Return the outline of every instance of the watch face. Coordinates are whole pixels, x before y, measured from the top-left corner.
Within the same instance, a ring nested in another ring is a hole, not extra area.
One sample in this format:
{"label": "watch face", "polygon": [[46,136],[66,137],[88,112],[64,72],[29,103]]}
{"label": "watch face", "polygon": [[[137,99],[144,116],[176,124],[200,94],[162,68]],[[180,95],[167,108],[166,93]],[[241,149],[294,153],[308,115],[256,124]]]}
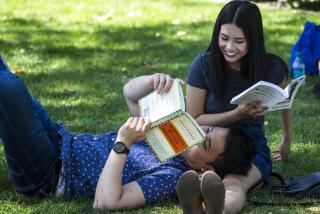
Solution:
{"label": "watch face", "polygon": [[117,153],[127,154],[129,153],[129,149],[126,147],[124,143],[120,142],[116,142],[113,147],[113,150]]}
{"label": "watch face", "polygon": [[125,148],[123,144],[118,142],[116,142],[113,147],[114,150],[119,153],[123,152]]}

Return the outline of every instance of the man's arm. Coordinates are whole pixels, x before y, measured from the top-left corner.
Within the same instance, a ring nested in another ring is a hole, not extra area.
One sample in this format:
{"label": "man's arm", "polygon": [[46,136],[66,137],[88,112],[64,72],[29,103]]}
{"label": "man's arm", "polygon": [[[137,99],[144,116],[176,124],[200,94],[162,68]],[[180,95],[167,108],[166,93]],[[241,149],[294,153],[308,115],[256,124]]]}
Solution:
{"label": "man's arm", "polygon": [[[111,210],[127,208],[134,208],[145,205],[145,200],[144,195],[139,185],[135,182],[131,182],[123,186],[122,185],[122,176],[125,162],[127,158],[127,154],[119,154],[113,151],[109,155],[103,170],[100,176],[97,186],[94,201],[93,208],[100,209],[104,209]],[[149,129],[151,121],[143,118],[134,117],[136,118],[131,117],[127,121],[119,130],[116,142],[119,141],[123,142],[129,149],[134,142],[144,139],[145,133]]]}
{"label": "man's arm", "polygon": [[133,79],[128,82],[123,88],[123,94],[130,112],[133,117],[139,117],[139,111],[138,100],[143,97],[152,92],[155,90],[159,93],[164,93],[168,91],[171,87],[173,80],[169,75],[156,73],[156,74],[151,75],[147,76],[141,76]]}
{"label": "man's arm", "polygon": [[[127,156],[126,154],[119,154],[113,151],[111,151],[104,168],[101,174],[97,185],[93,207],[99,209],[106,209],[111,210],[127,208],[136,208],[145,204],[145,197],[138,183],[134,181],[122,186],[122,176],[125,163]],[[168,75],[164,74],[154,74],[154,75],[138,77],[129,81],[123,88],[124,95],[130,111],[133,116],[139,116],[138,100],[154,90],[160,93],[165,93],[170,89],[173,82],[172,78]],[[119,141],[123,142],[129,149],[135,141],[144,139],[146,131],[149,129],[151,123],[149,119],[147,120],[143,118],[135,117],[130,117],[127,121],[119,130],[116,142]]]}

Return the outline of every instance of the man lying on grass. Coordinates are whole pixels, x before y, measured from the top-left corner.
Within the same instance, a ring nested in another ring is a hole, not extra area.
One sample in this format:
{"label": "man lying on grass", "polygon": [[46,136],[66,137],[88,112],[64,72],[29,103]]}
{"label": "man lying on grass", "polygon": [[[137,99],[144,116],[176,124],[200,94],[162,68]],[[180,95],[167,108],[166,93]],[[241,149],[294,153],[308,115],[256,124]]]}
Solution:
{"label": "man lying on grass", "polygon": [[[3,61],[0,64],[0,132],[10,174],[17,191],[29,196],[44,197],[50,195],[69,197],[94,197],[93,208],[110,210],[128,208],[134,208],[175,198],[177,181],[184,172],[191,169],[198,171],[203,171],[211,169],[217,159],[221,160],[228,156],[227,163],[235,163],[224,170],[228,173],[235,171],[246,174],[251,165],[251,161],[254,151],[251,139],[239,128],[237,132],[230,131],[235,129],[202,127],[207,134],[207,140],[202,144],[194,147],[185,153],[163,163],[160,163],[143,140],[146,132],[150,126],[150,120],[139,117],[137,100],[156,89],[160,93],[168,92],[173,80],[168,75],[160,74],[139,77],[132,80],[124,86],[124,96],[132,115],[119,129],[118,134],[111,132],[97,135],[87,134],[78,134],[67,132],[64,126],[56,123],[50,119],[47,112],[29,93],[24,83],[18,77],[11,73]],[[247,151],[232,157],[225,155],[224,149],[228,145],[236,151]]]}

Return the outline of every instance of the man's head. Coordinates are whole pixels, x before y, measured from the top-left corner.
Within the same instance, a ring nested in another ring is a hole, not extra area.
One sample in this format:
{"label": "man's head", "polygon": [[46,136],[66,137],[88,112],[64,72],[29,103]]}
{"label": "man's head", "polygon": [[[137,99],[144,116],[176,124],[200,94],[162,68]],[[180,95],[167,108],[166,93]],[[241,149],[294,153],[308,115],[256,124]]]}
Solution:
{"label": "man's head", "polygon": [[229,173],[246,175],[251,166],[251,162],[253,158],[256,153],[256,149],[252,139],[246,133],[242,127],[237,125],[238,126],[231,126],[228,128],[224,128],[208,126],[203,126],[201,127],[206,134],[206,140],[201,144],[195,146],[184,152],[183,154],[188,164],[194,169],[198,171],[214,170],[218,174],[222,177]]}

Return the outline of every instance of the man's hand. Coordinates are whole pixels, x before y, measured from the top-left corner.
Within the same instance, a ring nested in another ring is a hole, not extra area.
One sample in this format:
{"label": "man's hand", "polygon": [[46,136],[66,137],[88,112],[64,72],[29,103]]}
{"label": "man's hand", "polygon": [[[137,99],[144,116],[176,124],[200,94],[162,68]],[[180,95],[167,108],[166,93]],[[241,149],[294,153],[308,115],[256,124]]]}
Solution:
{"label": "man's hand", "polygon": [[242,104],[238,105],[237,109],[241,117],[249,117],[253,118],[264,115],[264,114],[268,108],[268,107],[261,104],[262,102],[261,100],[257,100],[246,104]]}
{"label": "man's hand", "polygon": [[[172,85],[174,79],[169,75],[168,74],[160,73],[154,73],[156,74],[152,75],[152,80],[153,88],[156,92],[160,94],[165,93],[169,91]],[[184,84],[184,81],[180,80],[180,84]]]}
{"label": "man's hand", "polygon": [[[125,85],[123,89],[123,94],[127,104],[132,116],[138,116],[140,115],[138,102],[141,98],[154,91],[155,91],[160,94],[168,92],[172,86],[173,80],[169,75],[161,73],[157,73],[151,75],[138,77],[131,80],[126,84]],[[183,80],[180,80],[180,83],[183,84]]]}
{"label": "man's hand", "polygon": [[117,141],[121,141],[122,142],[129,148],[135,142],[141,140],[143,140],[147,131],[150,127],[151,123],[150,119],[145,119],[141,117],[130,117],[120,128],[118,132]]}

